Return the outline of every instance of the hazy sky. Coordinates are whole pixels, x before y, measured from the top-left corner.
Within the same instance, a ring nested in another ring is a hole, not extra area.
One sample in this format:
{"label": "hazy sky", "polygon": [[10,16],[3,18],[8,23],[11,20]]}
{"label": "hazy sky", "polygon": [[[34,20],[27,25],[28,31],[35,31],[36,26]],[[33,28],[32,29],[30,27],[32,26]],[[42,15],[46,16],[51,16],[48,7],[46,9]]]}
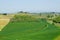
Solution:
{"label": "hazy sky", "polygon": [[22,10],[23,11],[36,12],[52,12],[53,11],[60,12],[60,0],[0,0],[0,12],[9,12],[9,13],[21,11]]}

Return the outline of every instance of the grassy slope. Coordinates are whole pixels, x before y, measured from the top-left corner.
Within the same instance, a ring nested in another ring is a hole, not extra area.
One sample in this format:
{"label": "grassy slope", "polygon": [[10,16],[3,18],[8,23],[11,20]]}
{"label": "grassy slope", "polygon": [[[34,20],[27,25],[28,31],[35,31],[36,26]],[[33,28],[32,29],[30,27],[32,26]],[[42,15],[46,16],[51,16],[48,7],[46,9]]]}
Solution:
{"label": "grassy slope", "polygon": [[[12,23],[10,22],[0,33],[0,40],[53,40],[56,36],[60,35],[60,30],[56,27],[53,25],[49,24],[45,21],[43,20],[42,22],[42,20],[39,22],[18,22]],[[48,24],[48,26],[45,25]]]}

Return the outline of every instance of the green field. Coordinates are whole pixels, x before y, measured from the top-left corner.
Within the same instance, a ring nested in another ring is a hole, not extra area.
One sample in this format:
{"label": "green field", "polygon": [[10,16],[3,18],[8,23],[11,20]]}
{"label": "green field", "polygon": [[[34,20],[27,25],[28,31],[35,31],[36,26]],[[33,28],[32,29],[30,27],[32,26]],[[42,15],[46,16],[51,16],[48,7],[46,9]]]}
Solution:
{"label": "green field", "polygon": [[[38,22],[13,22],[15,23],[10,22],[0,33],[0,40],[55,40],[55,37],[56,39],[60,34],[60,29],[57,27],[51,24],[47,23],[47,21],[45,20],[41,20]],[[59,39],[57,39],[57,40],[58,40]]]}

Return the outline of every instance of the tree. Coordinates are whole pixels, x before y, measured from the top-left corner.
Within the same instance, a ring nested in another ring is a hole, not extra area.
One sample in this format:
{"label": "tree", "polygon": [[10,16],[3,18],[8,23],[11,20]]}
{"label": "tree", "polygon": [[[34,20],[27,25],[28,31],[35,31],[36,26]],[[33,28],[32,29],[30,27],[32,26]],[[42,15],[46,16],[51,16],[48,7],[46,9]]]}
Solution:
{"label": "tree", "polygon": [[3,15],[7,15],[7,13],[3,13]]}
{"label": "tree", "polygon": [[43,14],[40,13],[39,15],[41,16]]}
{"label": "tree", "polygon": [[56,12],[51,12],[54,14]]}
{"label": "tree", "polygon": [[19,11],[18,13],[25,13],[23,11]]}
{"label": "tree", "polygon": [[50,18],[50,15],[48,15],[47,18]]}
{"label": "tree", "polygon": [[29,12],[24,12],[26,14]]}

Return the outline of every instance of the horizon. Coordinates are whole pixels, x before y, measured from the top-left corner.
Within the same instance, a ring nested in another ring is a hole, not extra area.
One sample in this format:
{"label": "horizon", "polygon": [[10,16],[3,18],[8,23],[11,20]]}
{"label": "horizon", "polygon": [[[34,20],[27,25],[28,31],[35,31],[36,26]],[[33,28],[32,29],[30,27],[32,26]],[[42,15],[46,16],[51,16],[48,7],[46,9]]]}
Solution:
{"label": "horizon", "polygon": [[59,3],[60,5],[60,0],[0,0],[0,13],[13,13],[21,11],[32,12],[60,12],[60,7]]}

